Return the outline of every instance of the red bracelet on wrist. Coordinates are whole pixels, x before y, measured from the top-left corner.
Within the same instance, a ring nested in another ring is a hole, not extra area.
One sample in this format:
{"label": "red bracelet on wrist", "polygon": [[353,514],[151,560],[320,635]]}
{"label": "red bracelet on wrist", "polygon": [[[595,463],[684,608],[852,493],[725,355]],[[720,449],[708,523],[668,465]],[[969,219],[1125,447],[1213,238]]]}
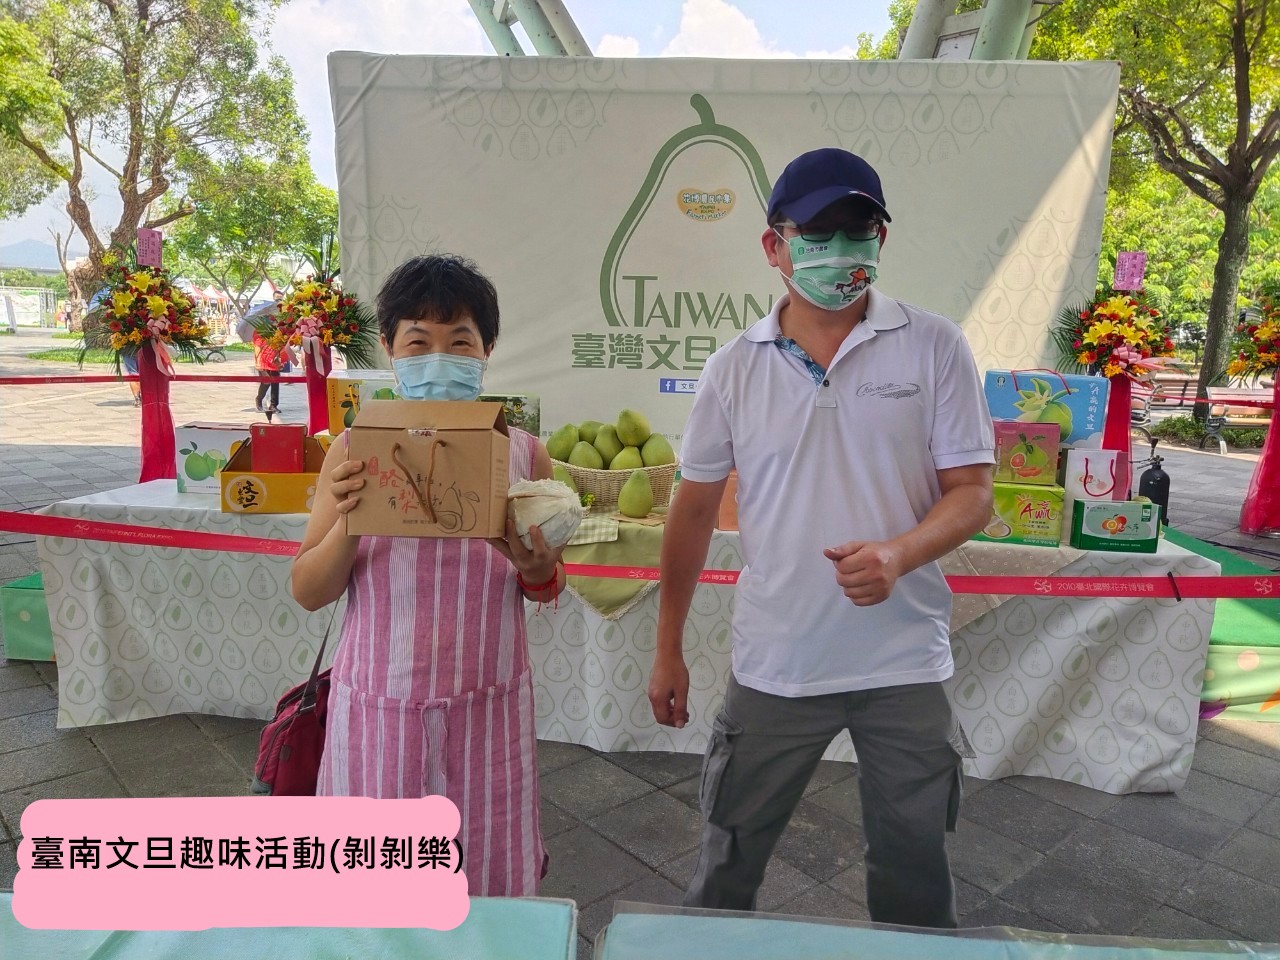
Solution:
{"label": "red bracelet on wrist", "polygon": [[544,592],[554,588],[558,585],[559,575],[559,564],[557,562],[553,575],[548,581],[538,584],[530,584],[524,580],[523,575],[517,570],[517,581],[522,590],[526,592]]}

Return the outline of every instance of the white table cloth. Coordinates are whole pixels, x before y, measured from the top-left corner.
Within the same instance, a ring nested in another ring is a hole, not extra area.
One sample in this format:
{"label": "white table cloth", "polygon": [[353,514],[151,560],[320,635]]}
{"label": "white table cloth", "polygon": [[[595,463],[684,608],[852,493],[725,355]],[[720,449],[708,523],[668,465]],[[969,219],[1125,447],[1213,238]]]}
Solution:
{"label": "white table cloth", "polygon": [[[949,689],[975,752],[968,769],[984,779],[1024,774],[1068,779],[1111,792],[1177,790],[1189,773],[1213,602],[1205,600],[1007,598],[958,598],[952,641],[957,670]],[[150,547],[42,537],[38,544],[59,669],[59,727],[85,726],[187,712],[268,719],[281,693],[305,677],[328,623],[329,611],[305,613],[289,592],[290,558]],[[612,750],[703,751],[730,672],[731,587],[703,585],[696,591],[684,638],[691,679],[690,723],[680,731],[656,725],[647,700],[647,681],[656,639],[659,589],[651,592],[621,617],[609,620],[566,593],[557,608],[529,606],[529,637],[534,667],[538,737]],[[59,516],[298,540],[307,517],[221,514],[216,496],[177,494],[171,481],[156,481],[54,505],[46,511]],[[1167,543],[1155,555],[1095,554],[970,543],[944,563],[949,572],[1099,575],[1217,574],[1217,564]],[[739,569],[742,564],[737,534],[716,532],[708,556],[712,569]],[[829,759],[853,760],[847,733],[831,744]]]}

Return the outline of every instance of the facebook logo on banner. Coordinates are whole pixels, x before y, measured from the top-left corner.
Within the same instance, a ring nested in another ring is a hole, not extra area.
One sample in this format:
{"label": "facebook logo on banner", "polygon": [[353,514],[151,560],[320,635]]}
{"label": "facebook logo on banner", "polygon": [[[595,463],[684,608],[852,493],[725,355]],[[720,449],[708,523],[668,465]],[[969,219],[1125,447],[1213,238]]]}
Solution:
{"label": "facebook logo on banner", "polygon": [[697,380],[686,379],[660,378],[660,385],[659,389],[661,393],[692,394],[696,392],[696,388]]}

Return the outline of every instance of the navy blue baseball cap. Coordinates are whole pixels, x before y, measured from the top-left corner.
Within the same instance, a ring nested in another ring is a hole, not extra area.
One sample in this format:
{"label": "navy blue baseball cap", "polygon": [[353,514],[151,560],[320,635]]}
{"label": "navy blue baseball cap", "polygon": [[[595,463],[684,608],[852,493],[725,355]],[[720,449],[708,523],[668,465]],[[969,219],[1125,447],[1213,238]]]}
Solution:
{"label": "navy blue baseball cap", "polygon": [[861,196],[877,207],[885,222],[891,222],[884,200],[880,179],[875,170],[863,159],[845,150],[837,148],[823,148],[805,153],[790,162],[776,181],[767,208],[767,218],[772,221],[779,215],[798,225],[805,225],[830,204],[849,196]]}

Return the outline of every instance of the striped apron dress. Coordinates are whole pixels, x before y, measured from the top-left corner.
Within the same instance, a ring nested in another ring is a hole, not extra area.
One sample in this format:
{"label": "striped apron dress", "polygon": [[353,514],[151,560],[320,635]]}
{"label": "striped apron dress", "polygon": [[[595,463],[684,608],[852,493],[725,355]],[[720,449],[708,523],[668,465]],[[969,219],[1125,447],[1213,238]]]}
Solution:
{"label": "striped apron dress", "polygon": [[[532,686],[523,597],[510,562],[482,539],[363,537],[353,567],[339,647],[333,665],[325,745],[316,794],[408,799],[441,794],[456,803],[461,815],[461,841],[470,896],[533,896],[545,871],[546,855],[541,837]],[[531,478],[536,437],[511,429],[510,481]]]}

